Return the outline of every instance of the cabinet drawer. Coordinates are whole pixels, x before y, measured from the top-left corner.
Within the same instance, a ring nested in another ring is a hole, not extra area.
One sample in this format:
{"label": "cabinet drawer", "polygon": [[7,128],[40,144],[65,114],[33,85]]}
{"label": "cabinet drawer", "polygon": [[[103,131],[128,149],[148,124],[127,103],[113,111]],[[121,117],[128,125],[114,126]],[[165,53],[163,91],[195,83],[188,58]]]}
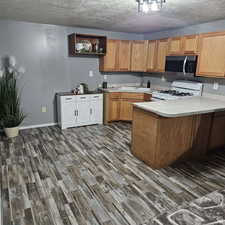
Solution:
{"label": "cabinet drawer", "polygon": [[121,93],[119,92],[112,92],[114,93],[109,93],[110,98],[113,99],[120,99],[121,97]]}
{"label": "cabinet drawer", "polygon": [[99,100],[103,99],[103,95],[101,94],[98,94],[94,95],[90,95],[90,99],[93,100]]}
{"label": "cabinet drawer", "polygon": [[131,99],[144,100],[144,94],[142,93],[122,93],[121,96],[122,99]]}
{"label": "cabinet drawer", "polygon": [[76,96],[76,100],[80,102],[83,101],[89,101],[90,99],[90,95],[79,95],[81,96]]}
{"label": "cabinet drawer", "polygon": [[76,101],[76,96],[62,96],[61,99],[62,104],[63,103],[67,103]]}

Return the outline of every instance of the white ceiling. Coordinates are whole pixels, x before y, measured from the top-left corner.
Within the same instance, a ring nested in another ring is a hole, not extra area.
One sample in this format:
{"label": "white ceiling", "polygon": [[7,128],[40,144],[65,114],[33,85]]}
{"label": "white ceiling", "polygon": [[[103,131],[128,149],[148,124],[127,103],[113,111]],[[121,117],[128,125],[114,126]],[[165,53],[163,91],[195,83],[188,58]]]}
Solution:
{"label": "white ceiling", "polygon": [[183,27],[189,25],[201,23],[225,18],[225,0],[168,0],[161,12],[150,13],[147,15],[141,15],[137,13],[137,5],[136,0],[0,0],[0,18],[7,19],[12,19],[32,22],[63,25],[95,28],[118,31],[142,33],[158,31],[173,28]]}

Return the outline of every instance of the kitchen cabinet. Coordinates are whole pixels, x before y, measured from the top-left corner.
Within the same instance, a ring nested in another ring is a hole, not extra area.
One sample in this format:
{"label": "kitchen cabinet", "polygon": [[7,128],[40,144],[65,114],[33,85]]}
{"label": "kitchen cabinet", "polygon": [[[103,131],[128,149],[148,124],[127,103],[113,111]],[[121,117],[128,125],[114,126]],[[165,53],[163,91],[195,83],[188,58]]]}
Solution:
{"label": "kitchen cabinet", "polygon": [[146,71],[147,52],[147,41],[132,41],[132,45],[131,60],[131,71],[136,72],[142,72]]}
{"label": "kitchen cabinet", "polygon": [[59,109],[58,110],[58,116],[59,120],[63,126],[63,127],[67,127],[71,126],[72,127],[76,125],[76,118],[75,103],[74,97],[70,96],[64,96],[60,99],[57,100],[59,100],[57,106],[61,105],[61,107],[59,107],[63,109],[63,111]]}
{"label": "kitchen cabinet", "polygon": [[121,40],[119,41],[118,52],[117,61],[118,67],[118,71],[130,71],[131,54],[131,41],[125,40]]}
{"label": "kitchen cabinet", "polygon": [[103,95],[91,95],[90,98],[91,96],[90,107],[90,122],[96,124],[94,123],[98,124],[102,124],[103,120]]}
{"label": "kitchen cabinet", "polygon": [[85,96],[78,96],[77,95],[74,107],[75,105],[76,117],[75,115],[76,122],[76,126],[79,126],[86,125],[87,122],[89,122],[90,114],[90,109],[89,111],[90,106],[89,97],[88,95],[83,95]]}
{"label": "kitchen cabinet", "polygon": [[[68,36],[68,44],[69,56],[72,57],[85,55],[100,56],[105,55],[106,53],[106,40],[107,40],[106,36],[102,36],[89,34],[77,34],[73,33],[69,35]],[[84,48],[83,44],[82,43],[84,42],[88,43],[92,46],[88,50]],[[80,50],[77,46],[77,45],[81,45],[82,46]],[[94,47],[97,43],[98,44],[98,48],[97,49]]]}
{"label": "kitchen cabinet", "polygon": [[132,121],[133,109],[133,103],[138,102],[150,101],[151,97],[151,95],[150,94],[138,93],[118,92],[113,92],[115,93],[105,93],[104,96],[104,123],[106,123],[114,121],[120,121],[118,120],[125,121]]}
{"label": "kitchen cabinet", "polygon": [[165,67],[167,51],[168,43],[168,39],[161,39],[163,40],[158,40],[157,43],[157,52],[156,67],[156,71],[159,72],[165,72]]}
{"label": "kitchen cabinet", "polygon": [[186,35],[188,36],[184,36],[183,39],[183,53],[186,54],[197,54],[198,52],[198,44],[199,36],[197,35]]}
{"label": "kitchen cabinet", "polygon": [[108,120],[111,121],[118,121],[120,118],[120,100],[116,99],[112,99],[110,100],[109,111],[109,115]]}
{"label": "kitchen cabinet", "polygon": [[224,77],[225,71],[225,32],[214,32],[216,33],[201,34],[199,38],[199,55],[197,69],[197,74],[198,76],[219,77]]}
{"label": "kitchen cabinet", "polygon": [[168,42],[168,54],[171,55],[182,55],[183,53],[183,38],[181,37],[172,37],[174,38],[170,38]]}
{"label": "kitchen cabinet", "polygon": [[66,96],[62,95],[57,95],[57,107],[58,119],[58,123],[62,130],[70,127],[74,127],[95,124],[101,124],[103,121],[103,95],[101,94],[95,94],[91,95],[70,95]]}
{"label": "kitchen cabinet", "polygon": [[115,40],[109,39],[107,41],[107,52],[105,56],[100,57],[99,68],[100,66],[100,71],[107,72],[113,71],[117,71],[117,62],[118,46],[119,40]]}
{"label": "kitchen cabinet", "polygon": [[163,117],[154,113],[135,107],[134,108],[133,112],[132,135],[132,142],[131,150],[132,154],[152,167],[152,168],[157,169],[166,167],[178,161],[190,159],[202,159],[206,155],[208,148],[208,140],[211,128],[212,114],[208,114],[192,115],[180,117]]}
{"label": "kitchen cabinet", "polygon": [[155,40],[151,41],[148,41],[148,45],[147,58],[147,69],[146,67],[147,72],[155,72],[156,70],[156,65],[157,49],[157,41]]}
{"label": "kitchen cabinet", "polygon": [[217,112],[219,113],[215,113],[212,121],[211,132],[209,143],[209,150],[217,149],[219,148],[223,148],[225,145],[225,131],[224,133],[225,127],[225,112]]}

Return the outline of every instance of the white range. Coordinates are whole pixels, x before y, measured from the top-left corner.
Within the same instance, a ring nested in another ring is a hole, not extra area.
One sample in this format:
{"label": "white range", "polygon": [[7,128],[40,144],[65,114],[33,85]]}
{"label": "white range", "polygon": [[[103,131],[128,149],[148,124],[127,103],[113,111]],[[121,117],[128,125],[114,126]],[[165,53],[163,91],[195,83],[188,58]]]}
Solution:
{"label": "white range", "polygon": [[190,81],[182,80],[179,80],[172,82],[171,89],[167,90],[157,91],[153,91],[152,94],[152,99],[153,101],[164,100],[173,100],[181,98],[185,98],[193,96],[202,96],[203,86],[203,84],[199,82]]}

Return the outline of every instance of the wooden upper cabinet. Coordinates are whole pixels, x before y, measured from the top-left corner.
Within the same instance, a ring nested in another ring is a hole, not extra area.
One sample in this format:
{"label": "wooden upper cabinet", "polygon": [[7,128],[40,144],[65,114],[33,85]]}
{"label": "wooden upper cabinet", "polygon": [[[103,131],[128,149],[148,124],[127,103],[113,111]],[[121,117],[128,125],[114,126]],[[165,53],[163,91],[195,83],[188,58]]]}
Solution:
{"label": "wooden upper cabinet", "polygon": [[143,72],[146,71],[146,67],[147,51],[147,41],[132,41],[132,45],[131,62],[131,71]]}
{"label": "wooden upper cabinet", "polygon": [[197,70],[197,75],[201,76],[218,77],[224,77],[225,71],[225,32],[215,32],[217,33],[212,33],[204,34],[200,35],[199,42],[199,56]]}
{"label": "wooden upper cabinet", "polygon": [[108,39],[107,42],[107,51],[106,55],[100,58],[100,62],[99,67],[100,67],[100,71],[117,71],[117,58],[118,46],[119,40],[112,40]]}
{"label": "wooden upper cabinet", "polygon": [[119,41],[118,54],[118,58],[117,56],[118,64],[118,71],[130,71],[131,52],[131,41],[125,40],[121,40]]}
{"label": "wooden upper cabinet", "polygon": [[157,43],[157,54],[156,67],[156,71],[159,72],[165,72],[165,67],[166,59],[168,44],[168,39],[161,39],[163,40],[158,40]]}
{"label": "wooden upper cabinet", "polygon": [[156,69],[156,65],[157,49],[157,41],[148,41],[148,45],[147,58],[147,69],[146,67],[147,72],[154,72]]}
{"label": "wooden upper cabinet", "polygon": [[182,55],[183,53],[183,38],[181,37],[173,37],[175,38],[170,38],[168,42],[168,54],[171,55]]}
{"label": "wooden upper cabinet", "polygon": [[199,36],[197,35],[187,35],[189,36],[184,36],[183,39],[183,50],[184,54],[197,54],[198,52],[198,44]]}

